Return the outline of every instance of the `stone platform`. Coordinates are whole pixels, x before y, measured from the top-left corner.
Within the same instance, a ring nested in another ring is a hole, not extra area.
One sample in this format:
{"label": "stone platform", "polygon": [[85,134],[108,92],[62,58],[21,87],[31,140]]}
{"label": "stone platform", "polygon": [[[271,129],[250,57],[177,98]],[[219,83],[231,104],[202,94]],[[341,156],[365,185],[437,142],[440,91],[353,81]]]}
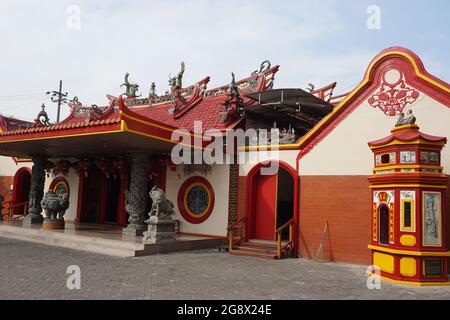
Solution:
{"label": "stone platform", "polygon": [[215,248],[221,244],[224,240],[219,238],[212,238],[178,234],[174,243],[144,244],[142,242],[142,237],[128,236],[122,236],[122,227],[112,225],[84,224],[70,222],[66,222],[64,230],[44,230],[40,224],[29,227],[23,227],[21,221],[2,221],[0,224],[0,237],[8,238],[73,249],[113,256],[124,257],[132,257],[179,251],[185,251]]}

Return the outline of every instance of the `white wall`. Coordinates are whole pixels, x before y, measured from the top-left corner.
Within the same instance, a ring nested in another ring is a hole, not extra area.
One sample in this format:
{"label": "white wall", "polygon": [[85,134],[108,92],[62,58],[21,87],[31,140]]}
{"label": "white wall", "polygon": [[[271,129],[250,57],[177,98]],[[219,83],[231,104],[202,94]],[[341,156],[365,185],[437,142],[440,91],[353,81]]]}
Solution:
{"label": "white wall", "polygon": [[[255,151],[247,152],[247,163],[240,165],[240,173],[239,171],[240,176],[246,176],[253,167],[258,164],[265,161],[269,160],[277,160],[285,162],[291,166],[295,171],[296,167],[296,159],[299,152],[298,150],[275,150],[273,151],[258,151],[260,152]],[[240,154],[241,159],[243,159],[243,151]]]}
{"label": "white wall", "polygon": [[[70,193],[69,199],[70,205],[66,212],[65,217],[65,221],[74,221],[76,218],[77,209],[78,201],[78,196],[79,178],[74,169],[72,167],[66,177],[61,174],[54,177],[51,174],[50,177],[46,177],[44,192],[47,192],[52,181],[60,176],[64,177],[69,183]],[[72,162],[76,162],[73,158],[68,160]],[[53,161],[56,163],[60,159]]]}
{"label": "white wall", "polygon": [[[335,128],[312,150],[300,160],[299,171],[301,175],[371,175],[373,165],[373,155],[367,143],[370,141],[380,139],[390,135],[390,131],[394,128],[397,117],[387,117],[381,110],[371,107],[366,100]],[[450,140],[450,109],[421,92],[417,101],[407,107],[412,109],[422,133],[446,137]],[[445,172],[450,174],[450,146],[445,146],[442,155],[442,160]]]}
{"label": "white wall", "polygon": [[27,167],[31,168],[32,166],[32,162],[21,162],[17,164],[15,164],[15,163],[11,157],[8,157],[0,156],[0,176],[14,176],[18,169],[22,167]]}
{"label": "white wall", "polygon": [[[178,219],[180,222],[180,231],[188,233],[201,234],[217,236],[226,236],[227,232],[228,220],[229,169],[229,165],[212,165],[212,171],[205,176],[198,172],[185,178],[182,170],[182,166],[177,166],[177,172],[167,169],[166,192],[167,198],[174,203],[175,211],[174,219]],[[215,197],[215,206],[209,218],[201,224],[193,224],[185,220],[180,213],[177,203],[178,192],[182,184],[189,178],[194,176],[200,176],[209,181],[213,188]]]}

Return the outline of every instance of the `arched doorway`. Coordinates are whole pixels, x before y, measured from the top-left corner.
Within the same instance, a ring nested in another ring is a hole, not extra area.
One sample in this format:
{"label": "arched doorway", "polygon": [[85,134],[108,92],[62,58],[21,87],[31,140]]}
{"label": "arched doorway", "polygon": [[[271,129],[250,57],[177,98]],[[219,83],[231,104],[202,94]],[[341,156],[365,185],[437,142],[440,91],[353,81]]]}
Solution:
{"label": "arched doorway", "polygon": [[13,191],[12,202],[14,207],[13,214],[20,215],[24,213],[25,205],[21,205],[29,202],[29,196],[31,185],[31,168],[24,167],[19,169],[16,173],[14,177],[13,184]]}
{"label": "arched doorway", "polygon": [[[270,175],[262,174],[261,168],[268,166],[263,163],[256,165],[249,173],[247,177],[247,210],[248,214],[247,233],[247,239],[267,240],[271,241],[276,239],[276,230],[290,220],[294,218],[294,241],[297,248],[296,231],[298,227],[298,176],[295,170],[285,163],[281,161],[276,161],[279,166],[277,171]],[[286,229],[286,233],[283,233],[283,238],[288,238],[290,230]]]}
{"label": "arched doorway", "polygon": [[389,208],[385,205],[381,205],[379,208],[379,215],[378,219],[379,223],[379,235],[378,239],[380,244],[389,244]]}

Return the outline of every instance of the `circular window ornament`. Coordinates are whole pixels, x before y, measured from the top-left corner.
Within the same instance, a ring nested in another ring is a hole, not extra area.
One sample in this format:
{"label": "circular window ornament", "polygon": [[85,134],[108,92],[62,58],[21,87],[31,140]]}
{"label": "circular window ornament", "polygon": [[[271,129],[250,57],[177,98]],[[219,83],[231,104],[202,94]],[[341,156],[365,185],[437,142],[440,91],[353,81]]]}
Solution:
{"label": "circular window ornament", "polygon": [[58,195],[66,194],[68,195],[70,194],[70,190],[69,185],[67,181],[64,177],[56,177],[51,183],[49,189],[53,191]]}
{"label": "circular window ornament", "polygon": [[207,220],[211,214],[214,207],[215,200],[213,188],[207,180],[201,177],[192,177],[185,181],[180,188],[177,201],[179,210],[184,219],[189,222],[195,224],[199,224]]}

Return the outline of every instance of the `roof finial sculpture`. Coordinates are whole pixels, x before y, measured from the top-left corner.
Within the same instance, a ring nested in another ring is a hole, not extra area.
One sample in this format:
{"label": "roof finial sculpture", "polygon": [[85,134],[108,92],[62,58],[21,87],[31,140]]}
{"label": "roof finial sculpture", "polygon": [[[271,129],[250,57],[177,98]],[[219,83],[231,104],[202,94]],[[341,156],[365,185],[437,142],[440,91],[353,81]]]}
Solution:
{"label": "roof finial sculpture", "polygon": [[154,99],[158,97],[156,93],[156,86],[155,82],[152,82],[149,91],[149,96],[148,100],[150,108],[153,105]]}
{"label": "roof finial sculpture", "polygon": [[235,79],[235,75],[232,71],[231,76],[232,74],[232,79],[230,84],[229,87],[229,91],[233,98],[237,100],[238,100],[240,96],[238,86],[236,83]]}
{"label": "roof finial sculpture", "polygon": [[258,74],[267,70],[271,68],[271,62],[268,60],[266,60],[261,63],[260,68],[259,70],[255,70],[252,74],[252,75],[254,74]]}
{"label": "roof finial sculpture", "polygon": [[184,74],[185,68],[185,63],[183,62],[181,62],[181,69],[177,76],[175,77],[171,77],[171,75],[169,75],[169,86],[170,84],[171,88],[172,91],[183,88],[182,87],[182,79]]}
{"label": "roof finial sculpture", "polygon": [[399,116],[395,125],[396,127],[404,125],[413,124],[417,123],[416,122],[416,119],[414,115],[413,114],[411,109],[408,109],[406,112],[406,116],[404,112],[400,112]]}
{"label": "roof finial sculpture", "polygon": [[45,110],[45,106],[44,102],[41,106],[42,110],[39,112],[37,117],[35,120],[34,125],[35,127],[48,126],[50,125],[50,121],[47,113]]}
{"label": "roof finial sculpture", "polygon": [[157,96],[156,93],[156,86],[155,82],[152,82],[150,88],[149,93],[149,97],[153,97]]}
{"label": "roof finial sculpture", "polygon": [[307,90],[310,94],[311,93],[314,91],[315,87],[315,85],[311,83],[308,83],[308,88],[306,88],[306,92]]}
{"label": "roof finial sculpture", "polygon": [[126,90],[125,95],[130,98],[140,97],[137,94],[138,88],[139,90],[139,85],[137,84],[130,83],[129,79],[129,75],[128,71],[125,75],[125,81],[121,86],[121,87],[125,86],[126,88]]}

